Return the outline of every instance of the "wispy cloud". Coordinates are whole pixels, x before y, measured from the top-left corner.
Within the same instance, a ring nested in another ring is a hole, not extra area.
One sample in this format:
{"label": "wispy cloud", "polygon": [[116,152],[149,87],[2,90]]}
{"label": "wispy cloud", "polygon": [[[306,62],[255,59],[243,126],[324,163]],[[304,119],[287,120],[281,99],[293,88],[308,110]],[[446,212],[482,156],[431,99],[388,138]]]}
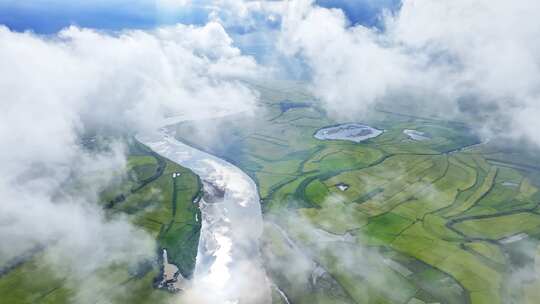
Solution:
{"label": "wispy cloud", "polygon": [[367,108],[379,102],[407,98],[425,102],[432,106],[457,115],[480,108],[485,109],[484,114],[494,114],[506,119],[511,126],[511,136],[525,136],[540,145],[535,118],[539,113],[540,66],[538,52],[540,45],[538,38],[540,26],[537,14],[539,4],[535,1],[522,1],[518,4],[504,1],[461,1],[437,2],[418,0],[403,1],[401,9],[394,14],[381,15],[384,25],[383,30],[359,25],[351,26],[341,10],[322,8],[307,0],[291,1],[284,17],[281,39],[281,49],[289,54],[300,55],[313,71],[313,90],[324,102],[329,110],[339,116],[363,114]]}
{"label": "wispy cloud", "polygon": [[[107,217],[97,204],[98,194],[111,180],[113,173],[123,172],[125,165],[125,150],[120,144],[113,143],[103,152],[88,152],[79,145],[81,134],[94,130],[110,132],[132,133],[158,127],[167,115],[198,113],[231,107],[248,109],[254,105],[256,94],[238,81],[237,77],[250,77],[258,73],[258,66],[254,60],[241,54],[221,25],[215,22],[200,27],[180,25],[147,31],[126,31],[110,34],[88,29],[70,27],[53,36],[40,36],[30,33],[16,33],[4,27],[0,28],[0,86],[4,88],[0,95],[4,109],[0,115],[0,140],[4,148],[0,153],[0,161],[4,164],[0,170],[0,240],[11,245],[0,247],[0,255],[3,259],[16,256],[38,245],[48,246],[51,253],[46,255],[46,261],[58,272],[76,282],[91,283],[86,277],[97,270],[115,264],[123,263],[132,264],[153,257],[156,245],[149,235],[131,224],[128,218],[121,216]],[[87,285],[83,284],[74,301],[84,302]],[[72,191],[67,187],[75,177],[85,185]]]}

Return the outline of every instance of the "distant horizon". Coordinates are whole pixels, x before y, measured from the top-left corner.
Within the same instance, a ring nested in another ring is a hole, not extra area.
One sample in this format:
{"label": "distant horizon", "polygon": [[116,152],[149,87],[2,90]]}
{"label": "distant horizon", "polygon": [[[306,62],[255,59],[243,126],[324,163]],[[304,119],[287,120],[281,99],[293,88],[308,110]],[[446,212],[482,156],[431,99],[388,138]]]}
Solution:
{"label": "distant horizon", "polygon": [[[125,3],[125,0],[113,0],[109,2],[87,3],[80,4],[76,3],[65,4],[60,0],[30,0],[22,1],[0,2],[0,24],[6,26],[14,31],[30,31],[40,34],[52,34],[72,25],[89,28],[105,30],[140,29],[150,29],[154,27],[179,23],[185,24],[202,25],[208,22],[208,8],[201,5],[188,4],[171,8],[160,7],[156,2],[164,0],[138,0],[133,3]],[[395,11],[400,7],[401,0],[318,0],[317,3],[323,7],[342,9],[351,24],[360,24],[368,26],[378,26],[378,17],[382,10]]]}

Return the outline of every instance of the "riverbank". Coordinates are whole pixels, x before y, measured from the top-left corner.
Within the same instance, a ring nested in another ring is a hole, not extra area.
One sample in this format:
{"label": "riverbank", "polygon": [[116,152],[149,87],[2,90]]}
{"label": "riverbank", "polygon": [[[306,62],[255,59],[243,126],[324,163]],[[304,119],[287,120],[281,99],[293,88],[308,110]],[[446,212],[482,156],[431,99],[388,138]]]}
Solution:
{"label": "riverbank", "polygon": [[238,302],[255,303],[267,303],[271,302],[270,287],[259,255],[259,239],[262,233],[262,217],[259,197],[255,183],[241,170],[228,162],[178,141],[166,127],[157,131],[138,135],[138,140],[163,157],[191,170],[203,180],[205,196],[199,201],[201,212],[201,232],[193,281],[193,290],[189,292],[199,294],[197,299],[211,303],[234,303]]}

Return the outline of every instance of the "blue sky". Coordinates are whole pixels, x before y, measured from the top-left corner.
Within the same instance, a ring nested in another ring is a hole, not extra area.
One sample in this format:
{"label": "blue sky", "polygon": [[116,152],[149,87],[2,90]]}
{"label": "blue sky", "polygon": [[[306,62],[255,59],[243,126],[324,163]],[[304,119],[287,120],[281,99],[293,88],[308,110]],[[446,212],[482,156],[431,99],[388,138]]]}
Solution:
{"label": "blue sky", "polygon": [[342,9],[349,20],[352,24],[360,24],[366,26],[378,26],[378,17],[384,8],[390,11],[396,11],[401,5],[401,0],[317,0],[318,4],[325,7],[336,8]]}
{"label": "blue sky", "polygon": [[[185,8],[168,11],[159,8],[155,0],[0,0],[0,23],[15,31],[24,31],[29,30],[41,34],[52,34],[70,25],[106,30],[137,29],[147,29],[162,25],[179,23],[200,25],[207,23],[209,10],[204,7],[203,0],[193,0],[194,5]],[[243,53],[254,56],[259,63],[286,67],[286,74],[298,78],[305,78],[306,67],[298,60],[285,58],[275,52],[274,37],[270,29],[275,29],[279,24],[272,24],[263,16],[254,16],[258,20],[255,28],[237,24],[226,29]],[[325,7],[342,9],[349,20],[351,24],[361,24],[367,26],[377,26],[377,17],[383,9],[393,10],[399,7],[401,0],[317,0],[318,4]]]}
{"label": "blue sky", "polygon": [[154,0],[111,0],[107,1],[101,0],[79,0],[75,1],[67,0],[0,0],[0,24],[3,24],[16,31],[32,30],[37,33],[46,34],[54,33],[67,26],[72,25],[107,30],[116,30],[128,28],[151,28],[159,25],[175,23],[200,24],[206,20],[207,12],[194,7],[184,11],[175,11],[174,16],[158,9]]}
{"label": "blue sky", "polygon": [[[150,28],[160,25],[180,22],[188,24],[201,24],[207,21],[207,11],[203,8],[195,6],[182,10],[177,10],[173,13],[160,10],[156,8],[155,0],[93,0],[81,0],[77,1],[67,0],[0,0],[0,24],[3,24],[16,31],[32,30],[37,33],[48,34],[56,32],[62,28],[73,24],[86,27],[108,30],[117,30],[125,28]],[[360,24],[372,26],[377,24],[377,16],[383,8],[392,9],[399,7],[400,0],[318,0],[318,5],[343,9],[352,24]],[[240,29],[230,29],[234,31]]]}
{"label": "blue sky", "polygon": [[[72,24],[76,24],[81,26],[104,29],[116,29],[121,28],[144,27],[152,26],[154,23],[147,13],[152,7],[138,3],[136,9],[126,8],[120,3],[109,4],[99,3],[93,5],[86,3],[71,4],[56,0],[40,0],[20,1],[0,0],[0,22],[15,31],[31,30],[38,33],[52,33]],[[137,12],[137,11],[146,12],[143,14]]]}

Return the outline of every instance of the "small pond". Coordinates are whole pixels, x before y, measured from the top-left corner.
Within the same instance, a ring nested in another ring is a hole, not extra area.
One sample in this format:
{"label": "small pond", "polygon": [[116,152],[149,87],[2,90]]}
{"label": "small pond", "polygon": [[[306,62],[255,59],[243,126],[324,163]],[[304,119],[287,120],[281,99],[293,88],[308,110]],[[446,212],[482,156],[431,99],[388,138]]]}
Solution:
{"label": "small pond", "polygon": [[383,131],[363,124],[355,123],[347,123],[334,126],[331,126],[320,129],[315,133],[314,137],[320,140],[343,140],[352,141],[358,143],[366,140],[372,138],[376,137],[383,133]]}

